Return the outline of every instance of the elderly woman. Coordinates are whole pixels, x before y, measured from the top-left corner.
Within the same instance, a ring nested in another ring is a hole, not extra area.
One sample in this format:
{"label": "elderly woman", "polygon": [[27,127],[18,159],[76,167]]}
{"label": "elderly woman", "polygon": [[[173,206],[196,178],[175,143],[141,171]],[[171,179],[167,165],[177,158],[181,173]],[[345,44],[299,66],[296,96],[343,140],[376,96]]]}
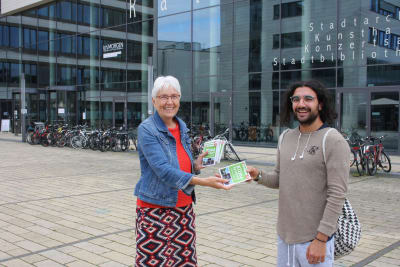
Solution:
{"label": "elderly woman", "polygon": [[177,79],[171,76],[157,78],[154,83],[154,87],[152,91],[152,101],[156,111],[153,115],[141,123],[138,129],[138,147],[141,170],[141,176],[134,191],[137,197],[136,242],[136,266],[197,266],[197,261],[195,245],[195,217],[192,204],[195,200],[194,186],[198,185],[212,187],[218,189],[230,189],[230,187],[224,184],[227,180],[217,177],[200,178],[195,176],[203,166],[201,162],[204,154],[200,156],[197,160],[193,160],[190,150],[190,139],[188,135],[188,129],[183,121],[176,116],[179,109],[181,93],[180,85]]}

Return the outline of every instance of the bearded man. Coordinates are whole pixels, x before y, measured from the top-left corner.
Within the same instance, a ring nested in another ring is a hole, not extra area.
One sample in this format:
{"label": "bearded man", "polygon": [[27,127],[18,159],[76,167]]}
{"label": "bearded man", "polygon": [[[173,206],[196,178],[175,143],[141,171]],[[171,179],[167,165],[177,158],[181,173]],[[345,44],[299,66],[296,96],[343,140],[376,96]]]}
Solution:
{"label": "bearded man", "polygon": [[337,221],[340,214],[345,200],[349,175],[350,150],[348,144],[339,132],[335,129],[328,127],[334,121],[336,114],[328,90],[318,81],[301,81],[291,85],[286,95],[281,121],[286,124],[290,123],[292,117],[300,123],[298,127],[284,131],[279,138],[276,165],[273,172],[267,173],[249,165],[248,170],[253,179],[259,183],[270,188],[279,189],[279,201],[277,231],[278,237],[278,255],[277,266],[311,266],[322,267],[333,266],[334,258],[334,234],[337,228]]}

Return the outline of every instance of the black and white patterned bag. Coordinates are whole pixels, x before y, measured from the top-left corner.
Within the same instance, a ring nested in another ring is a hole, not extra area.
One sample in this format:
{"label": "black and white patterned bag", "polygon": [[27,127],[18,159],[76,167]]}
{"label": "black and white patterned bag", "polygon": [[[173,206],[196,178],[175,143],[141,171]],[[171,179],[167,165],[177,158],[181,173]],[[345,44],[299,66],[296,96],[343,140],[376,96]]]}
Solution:
{"label": "black and white patterned bag", "polygon": [[[344,204],[342,208],[342,214],[339,216],[337,224],[338,224],[338,228],[334,235],[335,235],[335,239],[334,244],[335,247],[334,254],[335,259],[337,259],[348,254],[352,252],[358,243],[361,237],[361,225],[351,205],[346,197]],[[325,144],[326,138],[328,134],[334,128],[330,128],[325,134],[323,138],[323,142],[322,146],[324,162],[326,162],[325,153]]]}
{"label": "black and white patterned bag", "polygon": [[361,237],[361,226],[359,221],[353,209],[352,208],[348,199],[346,199],[342,209],[342,215],[339,216],[338,221],[338,228],[335,234],[334,247],[335,245],[334,255],[336,259],[346,255],[352,252],[357,245]]}

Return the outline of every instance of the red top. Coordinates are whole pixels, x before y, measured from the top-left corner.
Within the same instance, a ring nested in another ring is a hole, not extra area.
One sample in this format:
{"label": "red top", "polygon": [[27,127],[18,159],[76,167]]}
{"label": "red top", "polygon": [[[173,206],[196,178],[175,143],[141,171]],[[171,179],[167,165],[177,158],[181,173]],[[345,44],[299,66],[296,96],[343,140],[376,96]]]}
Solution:
{"label": "red top", "polygon": [[[181,141],[179,124],[180,123],[176,122],[176,128],[167,128],[174,137],[176,141],[176,152],[178,159],[179,165],[181,170],[188,173],[191,173],[191,163],[190,158],[185,151]],[[192,203],[192,199],[191,196],[186,195],[182,190],[178,190],[178,197],[176,207],[183,207],[188,205]],[[137,207],[158,208],[164,208],[161,206],[145,202],[137,198]]]}

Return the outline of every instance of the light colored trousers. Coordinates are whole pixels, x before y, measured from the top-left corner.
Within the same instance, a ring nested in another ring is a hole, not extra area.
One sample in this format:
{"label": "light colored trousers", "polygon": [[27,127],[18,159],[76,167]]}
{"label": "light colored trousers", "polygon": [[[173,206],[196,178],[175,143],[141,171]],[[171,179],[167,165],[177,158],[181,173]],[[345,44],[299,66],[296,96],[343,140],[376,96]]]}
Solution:
{"label": "light colored trousers", "polygon": [[280,267],[332,267],[334,263],[334,237],[326,243],[327,246],[325,260],[323,263],[315,264],[309,264],[306,255],[307,249],[311,242],[292,244],[286,244],[278,235],[278,253],[277,266]]}

